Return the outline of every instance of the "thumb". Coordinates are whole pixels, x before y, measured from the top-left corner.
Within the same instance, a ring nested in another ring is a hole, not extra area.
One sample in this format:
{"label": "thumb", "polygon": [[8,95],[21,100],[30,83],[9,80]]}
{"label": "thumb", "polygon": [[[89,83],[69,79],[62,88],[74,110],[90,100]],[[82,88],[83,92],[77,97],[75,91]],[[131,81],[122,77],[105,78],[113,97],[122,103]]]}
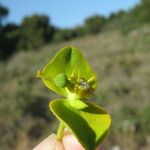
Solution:
{"label": "thumb", "polygon": [[43,141],[32,150],[64,150],[62,143],[58,141],[55,134],[53,134],[49,136]]}

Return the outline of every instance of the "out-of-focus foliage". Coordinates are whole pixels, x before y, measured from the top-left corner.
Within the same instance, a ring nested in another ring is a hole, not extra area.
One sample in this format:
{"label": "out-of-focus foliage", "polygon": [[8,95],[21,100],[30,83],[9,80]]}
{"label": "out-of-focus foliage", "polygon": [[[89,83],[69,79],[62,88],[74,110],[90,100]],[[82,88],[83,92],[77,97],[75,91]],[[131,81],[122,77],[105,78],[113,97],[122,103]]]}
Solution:
{"label": "out-of-focus foliage", "polygon": [[0,60],[3,59],[3,60],[9,57],[10,55],[16,51],[16,45],[18,41],[18,37],[19,39],[17,32],[16,32],[18,28],[18,26],[12,23],[11,23],[4,25],[3,26],[3,21],[4,21],[8,14],[8,9],[0,4]]}
{"label": "out-of-focus foliage", "polygon": [[53,41],[56,42],[67,41],[72,39],[73,38],[77,37],[77,36],[74,30],[68,29],[60,29],[56,30],[56,31],[54,35]]}
{"label": "out-of-focus foliage", "polygon": [[20,37],[21,35],[17,48],[20,49],[35,49],[40,47],[48,42],[50,42],[52,39],[54,32],[54,27],[50,24],[49,19],[47,16],[43,15],[35,15],[24,18],[24,19],[20,27]]}
{"label": "out-of-focus foliage", "polygon": [[150,14],[149,16],[150,12],[150,1],[148,0],[141,0],[141,3],[134,8],[133,11],[133,16],[137,19],[139,20],[137,21],[144,22],[150,22]]}
{"label": "out-of-focus foliage", "polygon": [[105,21],[105,18],[101,16],[96,15],[91,17],[90,17],[85,20],[84,29],[85,27],[85,32],[88,34],[95,34],[99,33],[104,25]]}
{"label": "out-of-focus foliage", "polygon": [[[148,23],[150,22],[150,4],[149,0],[141,0],[141,2],[136,6],[130,10],[126,11],[120,11],[112,14],[108,17],[109,18],[98,15],[96,15],[89,17],[85,20],[83,25],[77,27],[66,29],[61,29],[54,26],[53,26],[49,20],[48,16],[44,15],[35,15],[29,16],[24,18],[21,24],[21,25],[16,26],[18,25],[12,24],[16,27],[14,28],[8,29],[8,25],[10,28],[10,24],[6,25],[4,25],[0,24],[0,58],[4,60],[10,57],[15,51],[36,49],[36,50],[46,44],[51,43],[56,43],[64,41],[67,41],[78,37],[82,37],[87,35],[100,33],[101,32],[115,30],[119,30],[124,34],[122,35],[127,35],[129,32],[135,28],[139,27],[143,24]],[[0,18],[1,22],[7,17],[8,13],[8,9],[0,5]]]}
{"label": "out-of-focus foliage", "polygon": [[3,7],[0,3],[0,28],[1,26],[2,21],[8,14],[8,10],[4,5]]}
{"label": "out-of-focus foliage", "polygon": [[20,37],[19,34],[18,30],[19,30],[18,26],[17,26],[14,24],[9,24],[5,25],[5,26],[1,28],[0,35],[0,59],[4,59],[3,60],[7,58],[16,51],[16,45],[18,42]]}
{"label": "out-of-focus foliage", "polygon": [[72,29],[56,29],[56,32],[54,34],[53,40],[51,41],[56,42],[68,41],[74,38],[81,37],[85,35],[85,32],[84,27],[80,26],[78,26]]}

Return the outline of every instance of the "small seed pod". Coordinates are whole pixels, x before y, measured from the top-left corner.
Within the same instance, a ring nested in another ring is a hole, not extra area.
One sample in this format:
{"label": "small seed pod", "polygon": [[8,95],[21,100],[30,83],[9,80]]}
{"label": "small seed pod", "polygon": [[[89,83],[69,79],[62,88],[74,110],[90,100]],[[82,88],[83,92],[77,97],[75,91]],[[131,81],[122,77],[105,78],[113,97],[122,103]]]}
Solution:
{"label": "small seed pod", "polygon": [[76,91],[81,97],[88,98],[94,91],[93,87],[83,78],[80,78],[78,82],[75,86]]}
{"label": "small seed pod", "polygon": [[60,74],[59,74],[55,77],[54,81],[57,86],[62,88],[65,87],[66,87],[69,82],[66,75],[62,73]]}

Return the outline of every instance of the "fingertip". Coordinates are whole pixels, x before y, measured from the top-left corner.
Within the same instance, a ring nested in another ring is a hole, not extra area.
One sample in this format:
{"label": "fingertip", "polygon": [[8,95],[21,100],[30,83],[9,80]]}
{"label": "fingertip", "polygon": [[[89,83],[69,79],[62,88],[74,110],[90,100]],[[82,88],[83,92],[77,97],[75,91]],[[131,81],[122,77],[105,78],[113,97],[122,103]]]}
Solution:
{"label": "fingertip", "polygon": [[64,134],[63,140],[63,142],[62,140],[65,150],[70,150],[71,147],[71,150],[85,150],[83,147],[78,141],[72,134],[66,134],[65,136]]}

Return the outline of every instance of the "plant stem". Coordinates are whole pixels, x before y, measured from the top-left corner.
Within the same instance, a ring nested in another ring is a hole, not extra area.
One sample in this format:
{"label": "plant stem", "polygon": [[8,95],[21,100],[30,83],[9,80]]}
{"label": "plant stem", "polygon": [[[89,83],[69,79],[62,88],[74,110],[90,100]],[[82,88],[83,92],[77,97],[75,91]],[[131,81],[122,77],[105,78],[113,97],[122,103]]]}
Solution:
{"label": "plant stem", "polygon": [[62,139],[65,126],[61,121],[57,130],[57,140],[60,140],[61,142]]}

